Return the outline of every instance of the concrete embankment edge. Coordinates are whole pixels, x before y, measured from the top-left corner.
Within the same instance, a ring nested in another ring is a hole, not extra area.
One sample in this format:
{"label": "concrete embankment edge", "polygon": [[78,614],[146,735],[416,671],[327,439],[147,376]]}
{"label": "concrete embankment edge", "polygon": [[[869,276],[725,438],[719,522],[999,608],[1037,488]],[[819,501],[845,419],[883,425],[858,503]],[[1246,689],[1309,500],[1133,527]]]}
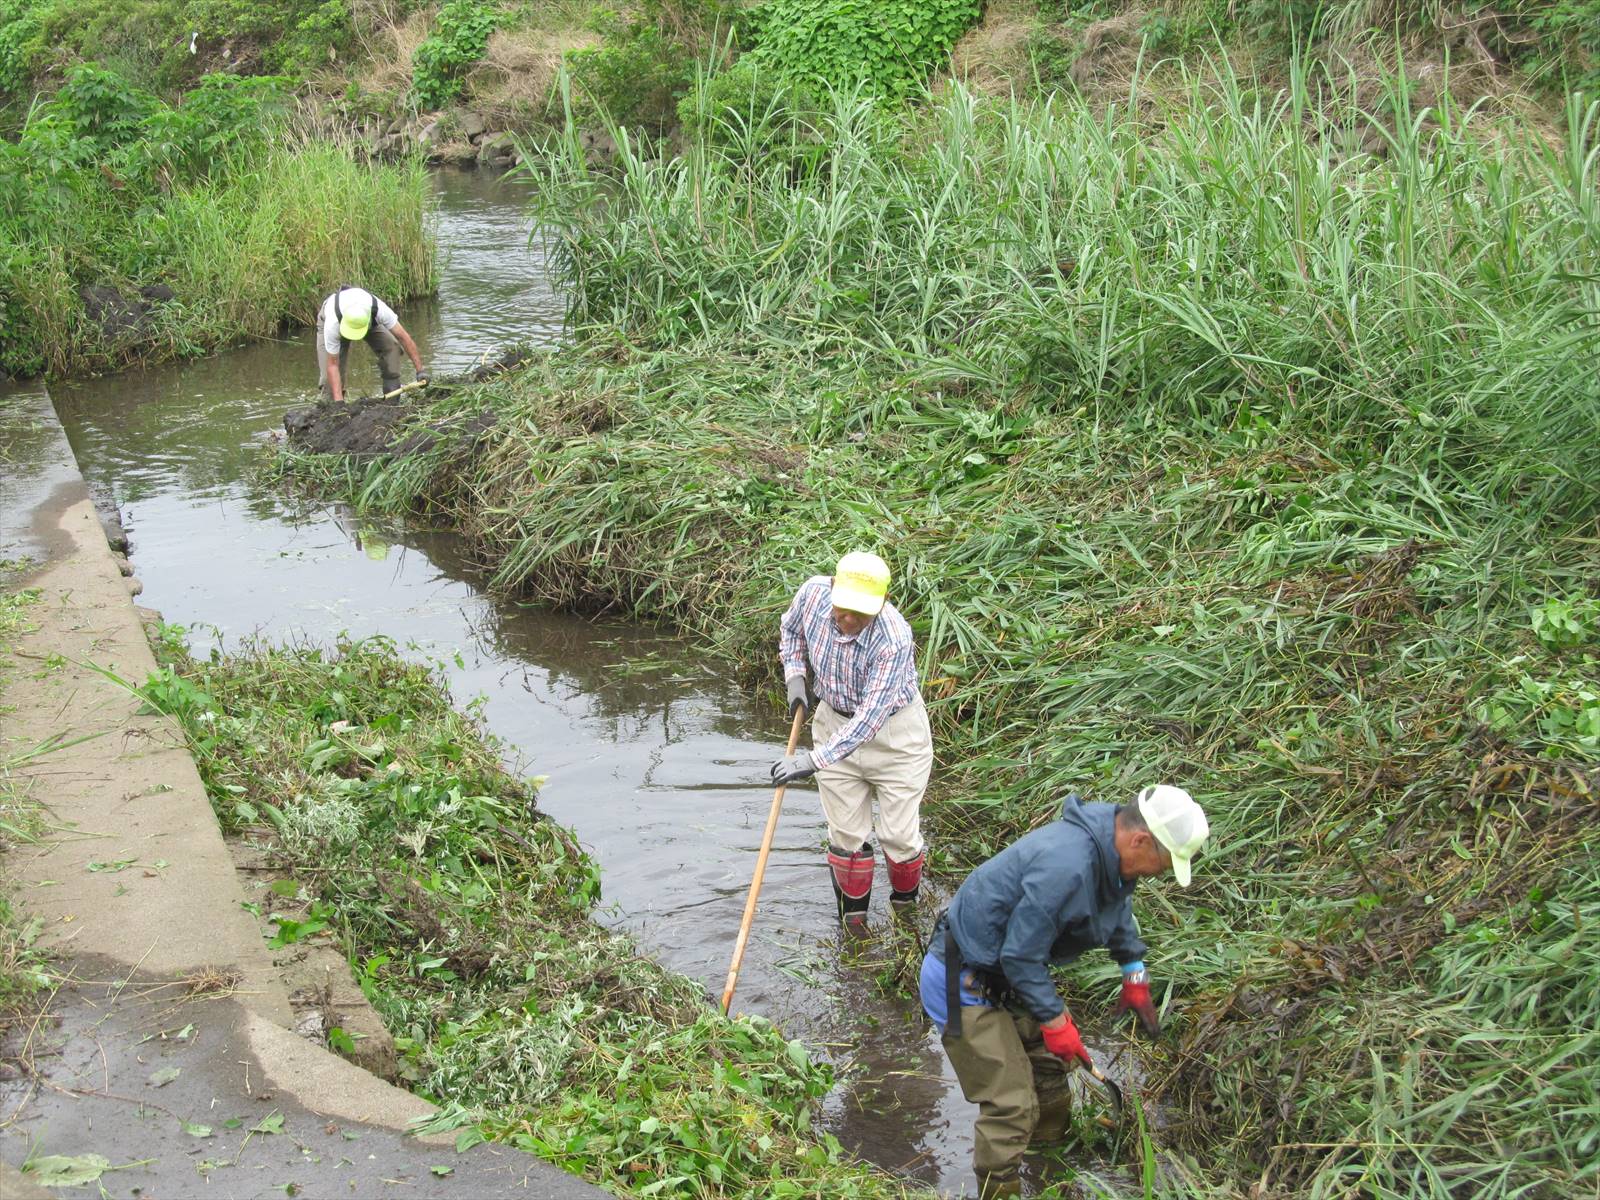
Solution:
{"label": "concrete embankment edge", "polygon": [[[25,512],[9,506],[4,522],[21,527],[33,565],[21,583],[37,591],[14,667],[0,683],[0,762],[10,763],[13,780],[40,808],[46,831],[37,843],[14,846],[2,864],[22,910],[42,923],[41,941],[66,979],[20,1056],[24,1077],[0,1084],[0,1119],[8,1118],[0,1158],[19,1166],[30,1154],[94,1152],[80,1134],[95,1102],[126,1100],[73,1069],[70,1045],[40,1055],[50,1030],[99,1029],[72,1018],[85,1007],[115,1026],[120,1004],[227,1004],[230,1037],[210,1039],[217,1052],[258,1069],[239,1084],[233,1099],[269,1097],[287,1112],[401,1132],[434,1107],[290,1032],[291,1007],[255,918],[243,908],[244,893],[192,757],[175,723],[149,711],[131,690],[157,668],[142,625],[64,434],[42,387],[0,396],[9,418],[25,417],[32,430],[30,451],[49,460]],[[519,1195],[597,1197],[607,1194],[527,1156],[515,1155]],[[466,1195],[448,1177],[429,1174],[441,1151],[409,1136],[395,1151],[429,1158],[408,1195]],[[161,1195],[210,1190],[184,1161],[173,1165],[183,1182],[155,1170]],[[234,1069],[214,1063],[219,1096],[233,1086]],[[111,1080],[119,1049],[108,1040],[101,1075]],[[135,1143],[98,1152],[139,1159]],[[131,1038],[141,1026],[130,1016],[122,1033]],[[501,1171],[506,1152],[487,1148]]]}

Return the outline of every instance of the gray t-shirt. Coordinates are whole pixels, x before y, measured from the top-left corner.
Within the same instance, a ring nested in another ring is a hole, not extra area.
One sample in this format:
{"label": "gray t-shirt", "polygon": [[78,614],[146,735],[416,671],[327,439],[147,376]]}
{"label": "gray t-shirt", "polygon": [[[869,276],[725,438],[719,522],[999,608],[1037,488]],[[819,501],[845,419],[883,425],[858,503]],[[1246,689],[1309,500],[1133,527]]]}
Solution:
{"label": "gray t-shirt", "polygon": [[[320,316],[323,346],[328,356],[338,356],[341,348],[341,336],[339,330],[339,320],[335,313],[335,299],[338,293],[333,293],[325,300]],[[385,329],[391,329],[399,323],[395,311],[379,299],[374,297],[376,324]]]}

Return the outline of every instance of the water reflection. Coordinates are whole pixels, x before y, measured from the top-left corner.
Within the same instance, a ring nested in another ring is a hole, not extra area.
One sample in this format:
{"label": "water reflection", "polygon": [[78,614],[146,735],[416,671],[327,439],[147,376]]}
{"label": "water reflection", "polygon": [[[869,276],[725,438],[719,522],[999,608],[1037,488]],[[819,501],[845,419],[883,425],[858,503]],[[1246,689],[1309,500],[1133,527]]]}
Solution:
{"label": "water reflection", "polygon": [[0,386],[0,561],[42,560],[48,544],[42,530],[35,530],[28,515],[63,485],[77,486],[77,473],[70,468],[70,453],[64,456],[58,447],[60,428],[50,417],[50,398],[42,387],[25,385]]}

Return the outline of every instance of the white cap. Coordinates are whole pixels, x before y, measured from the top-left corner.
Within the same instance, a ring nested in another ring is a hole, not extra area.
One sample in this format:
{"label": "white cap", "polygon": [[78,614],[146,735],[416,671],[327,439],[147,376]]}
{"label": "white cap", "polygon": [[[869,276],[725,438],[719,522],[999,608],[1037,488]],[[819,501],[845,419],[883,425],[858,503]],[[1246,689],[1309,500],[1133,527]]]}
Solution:
{"label": "white cap", "polygon": [[1170,785],[1158,785],[1141,790],[1136,801],[1138,810],[1155,838],[1171,855],[1174,875],[1180,886],[1187,887],[1191,880],[1191,861],[1207,840],[1209,833],[1208,821],[1202,809],[1184,789]]}

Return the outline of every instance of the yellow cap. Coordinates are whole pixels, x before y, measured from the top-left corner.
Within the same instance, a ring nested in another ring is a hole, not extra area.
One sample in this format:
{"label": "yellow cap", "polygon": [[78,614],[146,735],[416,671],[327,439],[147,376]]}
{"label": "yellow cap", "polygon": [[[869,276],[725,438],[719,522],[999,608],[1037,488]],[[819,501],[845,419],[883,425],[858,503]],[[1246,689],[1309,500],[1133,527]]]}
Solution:
{"label": "yellow cap", "polygon": [[851,552],[839,560],[833,577],[832,602],[835,606],[868,615],[876,615],[884,605],[890,579],[890,568],[880,556],[867,552]]}
{"label": "yellow cap", "polygon": [[351,288],[342,290],[338,298],[338,306],[341,313],[339,327],[341,337],[352,341],[363,340],[369,331],[375,308],[375,301],[371,294],[360,288]]}

